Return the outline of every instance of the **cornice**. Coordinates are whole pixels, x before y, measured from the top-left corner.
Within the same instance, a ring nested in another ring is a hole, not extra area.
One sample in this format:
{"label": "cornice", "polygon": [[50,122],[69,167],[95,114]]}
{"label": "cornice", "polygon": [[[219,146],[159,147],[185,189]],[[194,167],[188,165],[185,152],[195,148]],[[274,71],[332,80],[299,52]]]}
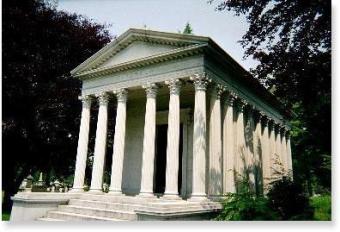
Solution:
{"label": "cornice", "polygon": [[109,43],[78,66],[71,71],[71,75],[76,76],[83,72],[95,69],[119,52],[128,46],[135,41],[141,41],[156,44],[161,44],[182,47],[193,45],[202,44],[207,44],[210,38],[202,36],[190,35],[175,33],[163,32],[141,29],[131,28],[121,35]]}
{"label": "cornice", "polygon": [[171,51],[156,55],[145,57],[138,59],[122,63],[108,67],[104,67],[95,69],[88,71],[76,75],[74,76],[82,80],[98,77],[111,74],[117,72],[128,70],[134,68],[139,68],[148,65],[159,63],[166,61],[182,58],[198,54],[203,53],[203,52],[207,45],[203,44],[198,45],[194,45],[182,48],[171,50]]}

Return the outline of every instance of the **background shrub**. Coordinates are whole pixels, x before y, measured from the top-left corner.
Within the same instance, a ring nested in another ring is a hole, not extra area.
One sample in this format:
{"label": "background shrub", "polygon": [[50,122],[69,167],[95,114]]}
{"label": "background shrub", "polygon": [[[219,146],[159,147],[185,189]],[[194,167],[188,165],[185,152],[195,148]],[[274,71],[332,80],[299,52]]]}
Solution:
{"label": "background shrub", "polygon": [[267,195],[268,202],[271,209],[278,213],[281,220],[312,220],[313,210],[309,204],[309,200],[306,194],[305,194],[301,185],[294,182],[288,177],[283,177],[283,178],[273,182],[272,183]]}

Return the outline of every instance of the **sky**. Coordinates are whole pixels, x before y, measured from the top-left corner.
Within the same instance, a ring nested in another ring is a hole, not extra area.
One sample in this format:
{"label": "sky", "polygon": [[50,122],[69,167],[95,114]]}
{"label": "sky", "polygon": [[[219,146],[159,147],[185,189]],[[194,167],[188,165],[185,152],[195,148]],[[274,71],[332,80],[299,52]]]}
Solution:
{"label": "sky", "polygon": [[86,16],[96,22],[102,24],[109,24],[109,30],[111,35],[118,36],[130,28],[146,28],[152,30],[171,32],[183,31],[186,23],[189,22],[193,29],[195,35],[207,36],[211,38],[247,70],[252,67],[256,66],[257,62],[251,59],[243,60],[244,50],[238,42],[247,29],[248,25],[244,17],[238,16],[234,16],[233,13],[225,11],[221,12],[215,10],[216,4],[208,4],[206,0],[58,0],[57,9]]}

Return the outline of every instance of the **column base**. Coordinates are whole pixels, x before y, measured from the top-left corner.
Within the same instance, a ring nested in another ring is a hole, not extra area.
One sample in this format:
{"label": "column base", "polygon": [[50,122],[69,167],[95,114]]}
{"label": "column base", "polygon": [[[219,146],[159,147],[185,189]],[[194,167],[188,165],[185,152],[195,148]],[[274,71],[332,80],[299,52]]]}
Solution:
{"label": "column base", "polygon": [[99,189],[98,189],[91,189],[86,193],[91,194],[95,194],[100,195],[105,193],[101,190]]}
{"label": "column base", "polygon": [[182,199],[179,195],[178,193],[163,193],[165,194],[161,197],[164,199],[169,200],[182,200]]}
{"label": "column base", "polygon": [[209,195],[209,197],[207,197],[213,201],[222,201],[224,196],[222,195]]}
{"label": "column base", "polygon": [[85,192],[84,189],[80,188],[73,188],[67,193],[84,193]]}
{"label": "column base", "polygon": [[126,195],[121,192],[122,191],[113,190],[109,190],[108,195],[117,196],[124,196]]}
{"label": "column base", "polygon": [[155,193],[149,192],[140,192],[137,196],[141,197],[152,198],[158,198],[153,194]]}
{"label": "column base", "polygon": [[186,200],[189,201],[193,201],[195,202],[200,201],[198,202],[203,201],[207,201],[208,199],[206,194],[204,193],[199,193],[197,194],[193,194]]}

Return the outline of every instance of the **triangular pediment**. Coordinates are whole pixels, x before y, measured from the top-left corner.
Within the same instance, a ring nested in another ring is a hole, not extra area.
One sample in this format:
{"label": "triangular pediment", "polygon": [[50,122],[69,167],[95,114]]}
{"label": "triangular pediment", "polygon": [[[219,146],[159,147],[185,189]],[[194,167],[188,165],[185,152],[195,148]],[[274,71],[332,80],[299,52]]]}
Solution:
{"label": "triangular pediment", "polygon": [[129,30],[107,45],[89,58],[73,70],[71,72],[72,75],[77,75],[88,71],[100,69],[118,65],[143,59],[144,58],[149,58],[155,56],[164,54],[186,48],[195,45],[204,44],[208,42],[209,38],[205,37],[190,35],[186,35],[174,33],[159,32],[139,29],[129,29]]}
{"label": "triangular pediment", "polygon": [[156,44],[148,42],[140,41],[136,41],[117,53],[102,64],[97,67],[100,68],[104,68],[123,63],[148,57],[155,55],[157,55],[179,48],[178,46],[160,44]]}

